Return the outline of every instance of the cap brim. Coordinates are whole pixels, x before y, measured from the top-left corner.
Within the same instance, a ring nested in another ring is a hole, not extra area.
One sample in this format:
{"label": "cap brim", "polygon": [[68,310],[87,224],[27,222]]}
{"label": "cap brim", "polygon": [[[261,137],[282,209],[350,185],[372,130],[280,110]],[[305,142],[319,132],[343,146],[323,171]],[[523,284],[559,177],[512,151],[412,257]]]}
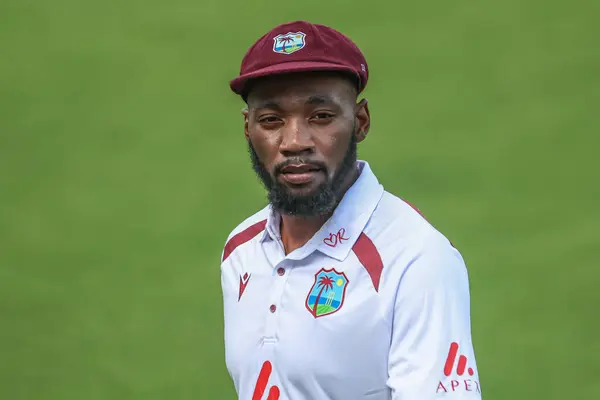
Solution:
{"label": "cap brim", "polygon": [[346,72],[356,77],[359,81],[359,85],[361,85],[359,76],[356,71],[349,67],[333,63],[317,62],[301,62],[292,62],[276,64],[247,74],[241,75],[230,82],[230,87],[232,91],[239,95],[245,94],[245,90],[247,83],[251,80],[262,77],[298,72],[323,71],[333,71]]}

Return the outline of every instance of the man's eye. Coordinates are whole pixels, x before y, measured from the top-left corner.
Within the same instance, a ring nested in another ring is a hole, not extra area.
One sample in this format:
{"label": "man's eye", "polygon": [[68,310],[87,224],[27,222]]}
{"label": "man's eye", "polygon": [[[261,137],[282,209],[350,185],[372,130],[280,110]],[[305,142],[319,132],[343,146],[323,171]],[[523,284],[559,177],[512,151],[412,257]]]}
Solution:
{"label": "man's eye", "polygon": [[320,120],[326,119],[330,119],[334,117],[334,115],[330,113],[322,112],[315,114],[313,118]]}
{"label": "man's eye", "polygon": [[261,118],[259,121],[259,122],[264,123],[274,123],[279,121],[279,118],[278,118],[274,116],[266,116],[268,117]]}

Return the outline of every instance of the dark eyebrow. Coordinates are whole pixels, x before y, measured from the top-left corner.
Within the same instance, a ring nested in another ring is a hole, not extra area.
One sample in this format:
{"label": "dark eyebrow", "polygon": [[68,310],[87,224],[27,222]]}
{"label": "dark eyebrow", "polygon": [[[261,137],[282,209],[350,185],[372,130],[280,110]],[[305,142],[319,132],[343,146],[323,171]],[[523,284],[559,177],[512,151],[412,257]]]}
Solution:
{"label": "dark eyebrow", "polygon": [[309,98],[306,103],[307,104],[313,105],[330,104],[336,104],[336,103],[331,97],[324,95],[317,95],[309,97]]}
{"label": "dark eyebrow", "polygon": [[[305,104],[310,105],[337,104],[337,102],[331,97],[327,95],[313,95],[315,96],[310,96],[307,100]],[[282,106],[277,102],[271,99],[267,99],[269,100],[260,101],[255,104],[250,108],[257,109],[265,109],[282,110]]]}
{"label": "dark eyebrow", "polygon": [[270,109],[281,110],[281,106],[276,102],[271,100],[265,100],[267,101],[259,102],[251,108],[258,109]]}

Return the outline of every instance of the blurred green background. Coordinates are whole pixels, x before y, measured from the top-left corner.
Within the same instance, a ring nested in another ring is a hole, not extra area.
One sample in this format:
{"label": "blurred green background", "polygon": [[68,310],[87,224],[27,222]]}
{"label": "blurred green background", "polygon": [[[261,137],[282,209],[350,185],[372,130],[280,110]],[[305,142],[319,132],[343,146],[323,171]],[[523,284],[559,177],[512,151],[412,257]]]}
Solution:
{"label": "blurred green background", "polygon": [[250,167],[242,132],[241,101],[229,91],[228,80],[237,74],[241,57],[254,40],[278,23],[301,19],[332,25],[353,38],[366,54],[372,74],[367,92],[374,121],[370,136],[359,148],[359,157],[368,160],[387,189],[415,204],[463,252],[471,277],[473,334],[485,399],[600,399],[600,293],[596,292],[600,278],[600,169],[598,160],[600,95],[599,2],[577,0],[569,2],[536,0],[403,2],[376,0],[361,2],[308,0],[288,3],[202,0],[144,1],[0,0],[0,399],[235,399],[235,394],[224,364],[219,259],[226,236],[242,219],[264,206],[265,196]]}

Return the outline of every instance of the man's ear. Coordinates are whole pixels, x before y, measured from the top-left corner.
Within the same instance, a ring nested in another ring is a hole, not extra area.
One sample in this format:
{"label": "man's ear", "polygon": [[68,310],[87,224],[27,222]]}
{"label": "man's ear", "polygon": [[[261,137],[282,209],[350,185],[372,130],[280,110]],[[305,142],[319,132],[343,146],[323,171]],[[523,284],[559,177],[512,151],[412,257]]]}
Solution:
{"label": "man's ear", "polygon": [[247,141],[249,139],[248,125],[249,113],[248,108],[244,108],[243,110],[242,108],[242,114],[244,118],[244,133]]}
{"label": "man's ear", "polygon": [[368,106],[368,99],[362,99],[356,106],[355,116],[357,124],[356,137],[358,143],[362,142],[366,137],[369,133],[371,120],[370,119],[370,112]]}

